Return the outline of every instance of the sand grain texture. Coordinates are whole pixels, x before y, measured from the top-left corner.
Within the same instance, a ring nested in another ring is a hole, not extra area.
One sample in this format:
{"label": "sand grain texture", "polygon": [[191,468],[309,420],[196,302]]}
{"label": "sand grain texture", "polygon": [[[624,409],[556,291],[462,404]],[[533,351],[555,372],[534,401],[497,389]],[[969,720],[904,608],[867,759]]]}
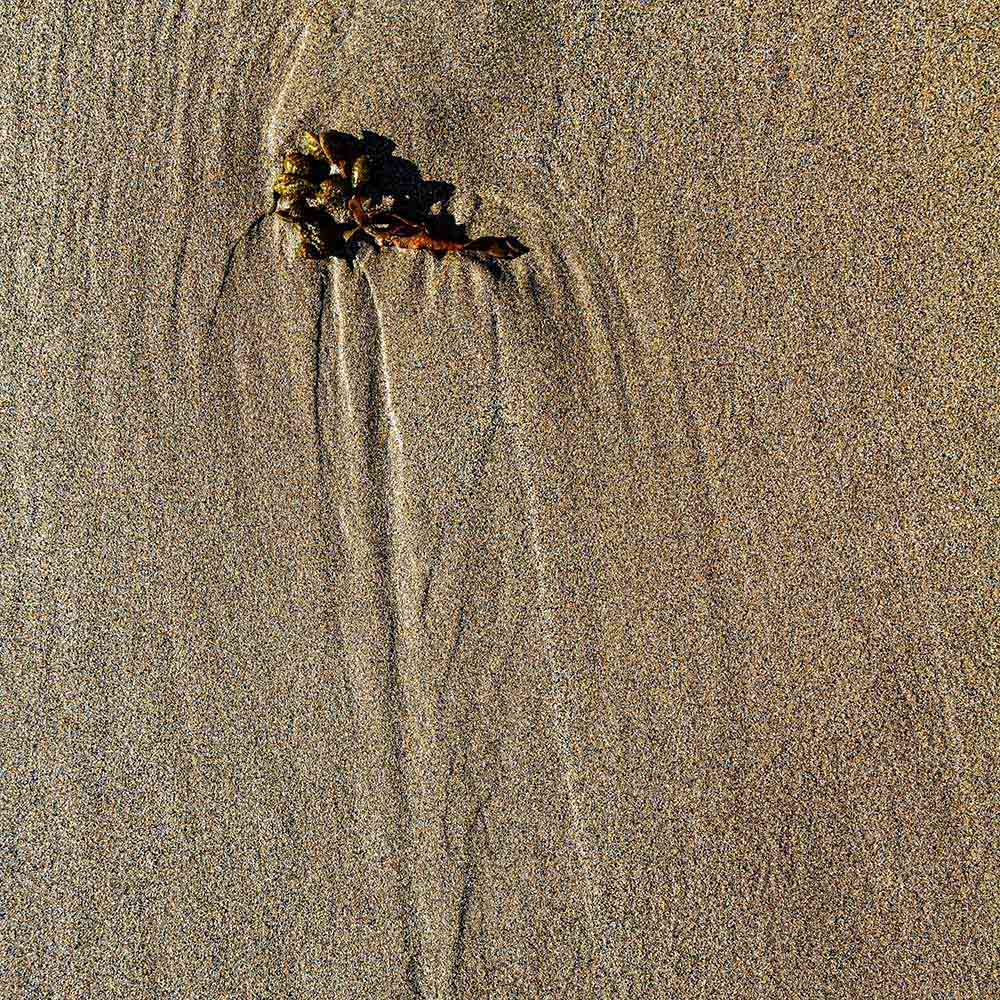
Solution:
{"label": "sand grain texture", "polygon": [[[997,981],[996,674],[997,106],[986,85],[1000,68],[985,9],[961,14],[747,4],[739,14],[625,2],[423,2],[119,5],[15,6],[3,27],[5,445],[0,768],[0,993],[11,998],[869,998],[982,998]],[[278,154],[303,127],[371,132],[429,181],[454,185],[449,208],[473,233],[514,234],[532,253],[492,272],[461,258],[363,250],[354,265],[297,261],[291,234],[269,219],[237,248],[211,324],[230,245],[266,205]]]}

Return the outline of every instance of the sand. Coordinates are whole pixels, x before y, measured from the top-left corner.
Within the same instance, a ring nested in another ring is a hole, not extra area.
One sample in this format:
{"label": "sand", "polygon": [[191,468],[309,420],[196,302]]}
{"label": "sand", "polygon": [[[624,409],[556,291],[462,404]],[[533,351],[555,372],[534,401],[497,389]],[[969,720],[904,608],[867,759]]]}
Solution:
{"label": "sand", "polygon": [[[997,48],[984,5],[955,14],[744,3],[739,12],[621,0],[228,4],[48,2],[7,15],[3,28],[5,432],[0,770],[0,995],[12,998],[980,998],[997,982],[997,278]],[[231,245],[267,205],[278,154],[305,128],[336,128],[392,148],[399,181],[450,184],[449,211],[472,232],[515,235],[532,253],[490,272],[463,258],[363,249],[353,265],[299,261],[291,234],[269,219],[238,247],[211,321]]]}

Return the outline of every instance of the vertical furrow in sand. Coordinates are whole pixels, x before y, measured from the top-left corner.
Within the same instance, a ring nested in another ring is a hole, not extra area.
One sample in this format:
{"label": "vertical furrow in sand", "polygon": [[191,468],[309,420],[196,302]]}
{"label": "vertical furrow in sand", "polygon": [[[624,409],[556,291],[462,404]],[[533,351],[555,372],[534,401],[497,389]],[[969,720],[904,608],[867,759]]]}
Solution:
{"label": "vertical furrow in sand", "polygon": [[490,325],[490,368],[491,376],[490,397],[491,403],[489,423],[484,431],[478,456],[470,476],[463,486],[458,499],[441,520],[441,529],[436,535],[426,565],[419,610],[419,620],[426,627],[428,605],[441,558],[442,548],[449,534],[455,530],[456,524],[466,511],[470,500],[480,488],[492,456],[497,433],[504,421],[503,410],[499,387],[500,371],[500,349],[495,309],[489,305],[489,298],[484,292],[482,274],[477,274],[475,282],[477,297],[482,312],[487,315]]}
{"label": "vertical furrow in sand", "polygon": [[425,691],[412,670],[417,652],[410,626],[414,618],[415,590],[412,574],[413,560],[407,558],[408,532],[404,518],[405,486],[403,471],[404,445],[392,389],[390,358],[383,315],[367,272],[361,272],[359,283],[362,299],[359,315],[362,327],[375,335],[369,340],[370,419],[379,418],[369,437],[369,457],[378,464],[378,476],[370,479],[385,517],[384,554],[386,597],[392,609],[391,630],[386,640],[390,653],[391,680],[398,694],[400,735],[398,766],[402,791],[402,822],[404,854],[400,861],[405,877],[406,895],[403,900],[407,934],[406,981],[414,997],[434,996],[437,962],[433,928],[426,923],[434,921],[436,872],[442,861],[428,832],[437,828],[428,815],[427,778],[436,763],[425,756],[428,751]]}
{"label": "vertical furrow in sand", "polygon": [[583,840],[579,786],[569,738],[567,715],[565,704],[565,682],[551,638],[555,629],[555,617],[551,608],[547,582],[549,572],[540,537],[537,493],[531,473],[523,431],[515,425],[511,430],[517,464],[523,478],[526,496],[526,512],[529,525],[536,572],[539,627],[553,689],[553,712],[557,727],[557,738],[562,758],[567,797],[573,813],[573,836],[582,869],[590,891],[585,895],[591,938],[596,950],[598,939],[592,899],[596,884],[591,856]]}
{"label": "vertical furrow in sand", "polygon": [[[517,404],[508,407],[511,415],[507,421],[515,464],[523,484],[526,521],[528,525],[535,572],[539,637],[551,684],[552,698],[551,712],[556,726],[554,735],[562,765],[566,795],[572,816],[570,836],[578,857],[585,884],[583,895],[592,955],[598,956],[605,952],[599,934],[594,905],[597,883],[594,860],[584,841],[580,788],[569,735],[569,715],[566,702],[568,684],[553,642],[556,620],[548,583],[551,572],[541,535],[539,500],[527,436],[517,417]],[[502,330],[494,304],[492,310],[497,358],[496,376],[499,384],[511,384],[511,379],[500,380],[504,356]],[[510,301],[506,310],[508,316],[518,317],[517,303]]]}
{"label": "vertical furrow in sand", "polygon": [[479,802],[475,811],[468,824],[464,840],[465,852],[462,868],[462,888],[456,907],[456,930],[451,962],[450,981],[451,995],[457,999],[460,995],[460,981],[464,970],[469,931],[469,915],[473,899],[480,890],[478,884],[480,877],[480,860],[486,848],[485,806],[489,804],[489,799],[483,798]]}
{"label": "vertical furrow in sand", "polygon": [[267,213],[260,213],[250,224],[243,234],[235,239],[230,246],[225,264],[214,299],[212,308],[208,321],[204,342],[208,342],[215,332],[218,320],[219,310],[230,274],[233,268],[237,254],[241,247],[245,246],[260,226],[268,217]]}
{"label": "vertical furrow in sand", "polygon": [[415,526],[406,513],[410,503],[404,466],[409,446],[402,435],[403,419],[395,401],[394,374],[399,371],[398,344],[391,342],[383,316],[395,315],[380,302],[367,274],[362,271],[352,283],[357,307],[354,315],[368,348],[362,350],[370,410],[354,414],[355,425],[368,425],[369,484],[385,517],[384,554],[386,601],[392,603],[391,630],[382,640],[397,653],[390,661],[398,687],[401,718],[399,773],[402,792],[402,849],[407,852],[400,862],[409,896],[409,948],[404,952],[407,984],[414,995],[444,997],[460,983],[469,946],[469,921],[477,906],[478,849],[472,841],[485,822],[482,805],[454,855],[448,836],[448,809],[454,789],[450,780],[448,744],[442,732],[453,710],[446,695],[458,671],[469,618],[461,599],[456,609],[454,631],[450,639],[428,620],[428,603],[441,596],[432,587],[441,561],[447,560],[446,580],[464,585],[475,548],[464,537],[494,455],[504,416],[496,397],[496,363],[489,393],[493,403],[482,416],[480,433],[475,436],[469,469],[450,508],[439,518],[429,559],[414,549]]}
{"label": "vertical furrow in sand", "polygon": [[287,123],[285,108],[292,82],[296,77],[309,37],[309,26],[303,25],[292,44],[293,56],[281,87],[276,95],[266,137],[266,148],[269,155],[272,159],[277,158],[278,150],[282,140],[279,136],[279,127]]}
{"label": "vertical furrow in sand", "polygon": [[313,401],[314,405],[314,428],[317,451],[318,473],[322,482],[325,470],[322,419],[321,413],[322,397],[321,387],[323,347],[323,329],[328,283],[328,273],[325,266],[319,265],[319,297],[315,330],[314,385]]}
{"label": "vertical furrow in sand", "polygon": [[[349,553],[341,611],[359,732],[365,741],[366,765],[357,771],[368,784],[357,790],[359,812],[369,817],[370,852],[396,872],[400,917],[401,977],[415,998],[423,997],[421,943],[414,888],[411,783],[406,750],[409,714],[400,670],[403,655],[393,525],[394,448],[402,448],[391,400],[384,337],[368,278],[352,278],[338,282],[338,364],[340,383],[338,424],[344,473],[339,514]],[[384,840],[384,829],[394,830],[393,838]],[[379,807],[390,813],[378,816]]]}
{"label": "vertical furrow in sand", "polygon": [[577,301],[583,304],[581,315],[589,317],[588,327],[592,331],[598,331],[597,336],[604,336],[611,365],[611,372],[618,397],[622,424],[627,440],[631,439],[633,427],[631,396],[626,370],[621,352],[621,346],[615,332],[615,325],[618,317],[614,309],[602,293],[598,284],[590,280],[580,263],[570,263],[570,272],[574,282]]}
{"label": "vertical furrow in sand", "polygon": [[633,449],[638,445],[634,438],[639,429],[633,399],[636,393],[633,369],[637,359],[636,334],[639,328],[623,283],[617,276],[614,259],[601,249],[593,230],[593,221],[580,215],[571,192],[567,190],[549,164],[538,162],[537,166],[545,180],[533,192],[532,198],[519,205],[519,210],[530,222],[530,228],[538,232],[558,232],[558,252],[551,253],[550,264],[571,287],[574,302],[579,306],[574,315],[585,317],[584,331],[587,339],[580,344],[591,356],[582,370],[597,374],[602,353],[606,358],[607,377],[617,401],[620,422],[627,442]]}

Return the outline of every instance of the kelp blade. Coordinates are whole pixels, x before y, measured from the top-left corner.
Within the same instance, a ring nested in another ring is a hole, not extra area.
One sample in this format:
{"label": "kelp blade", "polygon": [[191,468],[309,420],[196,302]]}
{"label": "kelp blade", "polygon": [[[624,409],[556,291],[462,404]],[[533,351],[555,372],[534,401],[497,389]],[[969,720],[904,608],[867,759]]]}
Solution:
{"label": "kelp blade", "polygon": [[472,256],[507,260],[516,258],[528,252],[528,248],[512,237],[504,237],[486,236],[468,242],[463,248],[464,253]]}

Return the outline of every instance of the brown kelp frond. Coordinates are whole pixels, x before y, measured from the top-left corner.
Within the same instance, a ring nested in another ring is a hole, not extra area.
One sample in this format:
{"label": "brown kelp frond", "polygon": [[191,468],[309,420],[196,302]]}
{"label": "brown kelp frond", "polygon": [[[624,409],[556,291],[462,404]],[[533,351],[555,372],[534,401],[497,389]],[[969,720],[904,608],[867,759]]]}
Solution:
{"label": "brown kelp frond", "polygon": [[[322,260],[332,256],[346,258],[349,242],[361,235],[367,236],[381,247],[429,251],[436,254],[456,253],[483,260],[511,260],[528,252],[528,248],[512,237],[485,236],[472,240],[459,239],[447,234],[438,219],[420,216],[411,208],[374,209],[386,194],[375,183],[372,159],[361,140],[349,134],[335,131],[305,131],[301,138],[302,151],[294,150],[284,154],[281,173],[274,183],[272,213],[297,229],[300,240],[299,254],[307,259]],[[346,211],[348,220],[337,218],[340,211]]]}
{"label": "brown kelp frond", "polygon": [[467,255],[483,258],[491,258],[505,260],[514,259],[528,252],[528,248],[512,237],[498,237],[486,236],[467,242],[462,248],[461,252]]}

